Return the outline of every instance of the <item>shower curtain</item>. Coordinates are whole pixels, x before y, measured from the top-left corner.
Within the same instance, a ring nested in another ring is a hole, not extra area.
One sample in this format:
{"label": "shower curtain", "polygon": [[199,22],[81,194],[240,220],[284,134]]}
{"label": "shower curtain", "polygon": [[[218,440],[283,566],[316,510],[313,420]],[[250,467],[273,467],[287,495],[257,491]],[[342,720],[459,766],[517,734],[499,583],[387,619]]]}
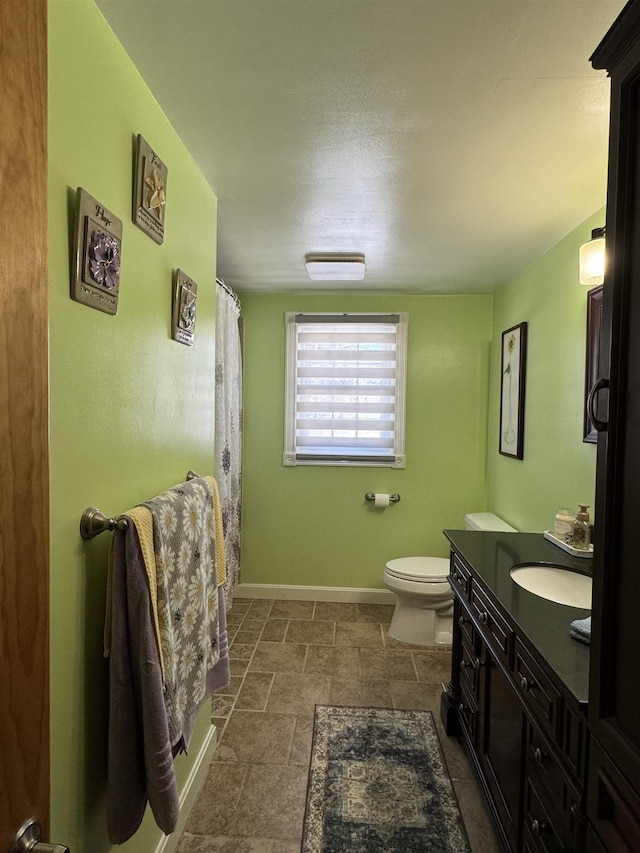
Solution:
{"label": "shower curtain", "polygon": [[234,585],[239,581],[240,565],[242,412],[242,368],[240,332],[239,328],[240,302],[224,283],[218,280],[216,307],[215,409],[215,454],[214,473],[219,488],[222,510],[227,566],[227,581],[225,587],[225,597],[228,610],[232,605]]}

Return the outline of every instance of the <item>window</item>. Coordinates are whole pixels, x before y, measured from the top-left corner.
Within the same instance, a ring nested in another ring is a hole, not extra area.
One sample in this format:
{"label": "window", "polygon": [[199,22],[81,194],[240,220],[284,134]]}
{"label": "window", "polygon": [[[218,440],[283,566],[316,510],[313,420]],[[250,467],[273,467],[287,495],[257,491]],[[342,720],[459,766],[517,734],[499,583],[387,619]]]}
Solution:
{"label": "window", "polygon": [[284,465],[306,464],[387,466],[401,468],[405,467],[404,438],[407,314],[302,314],[287,312],[285,316],[287,352],[286,357],[285,433]]}

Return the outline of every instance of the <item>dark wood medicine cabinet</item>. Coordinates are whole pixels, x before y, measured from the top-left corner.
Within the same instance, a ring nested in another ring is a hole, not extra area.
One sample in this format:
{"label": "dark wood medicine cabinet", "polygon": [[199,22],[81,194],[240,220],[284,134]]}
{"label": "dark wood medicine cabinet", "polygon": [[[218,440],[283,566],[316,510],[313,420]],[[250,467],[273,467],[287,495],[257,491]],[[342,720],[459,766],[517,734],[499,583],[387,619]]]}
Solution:
{"label": "dark wood medicine cabinet", "polygon": [[634,853],[640,852],[640,679],[636,670],[640,644],[640,271],[640,0],[630,0],[590,59],[594,68],[607,71],[611,81],[610,135],[606,229],[607,265],[601,305],[601,331],[597,388],[591,409],[598,429],[585,431],[585,439],[597,442],[596,489],[591,647],[585,677],[588,702],[578,702],[519,632],[513,621],[452,543],[451,582],[455,595],[452,680],[443,698],[443,717],[448,733],[461,732],[473,758],[506,849],[514,853]]}

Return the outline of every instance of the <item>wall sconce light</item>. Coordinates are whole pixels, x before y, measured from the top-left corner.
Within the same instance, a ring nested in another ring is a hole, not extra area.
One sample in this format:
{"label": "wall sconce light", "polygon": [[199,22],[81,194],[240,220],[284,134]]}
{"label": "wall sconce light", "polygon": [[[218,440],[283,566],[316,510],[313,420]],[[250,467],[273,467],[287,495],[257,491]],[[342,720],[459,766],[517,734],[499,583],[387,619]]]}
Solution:
{"label": "wall sconce light", "polygon": [[592,287],[603,284],[604,280],[605,260],[605,241],[606,227],[592,229],[591,239],[580,247],[579,256],[579,260],[580,284]]}
{"label": "wall sconce light", "polygon": [[305,259],[306,268],[310,279],[318,281],[355,281],[364,279],[365,271],[365,256],[361,254],[308,254]]}

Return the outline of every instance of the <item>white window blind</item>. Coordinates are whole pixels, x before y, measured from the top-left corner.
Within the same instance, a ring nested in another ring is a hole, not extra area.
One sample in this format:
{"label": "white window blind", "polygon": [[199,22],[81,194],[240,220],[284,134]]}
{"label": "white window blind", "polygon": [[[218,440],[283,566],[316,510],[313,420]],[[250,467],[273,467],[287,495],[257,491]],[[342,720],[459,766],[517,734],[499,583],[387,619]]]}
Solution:
{"label": "white window blind", "polygon": [[381,465],[404,468],[404,431],[407,314],[299,314],[289,311],[285,316],[287,336],[284,464]]}

